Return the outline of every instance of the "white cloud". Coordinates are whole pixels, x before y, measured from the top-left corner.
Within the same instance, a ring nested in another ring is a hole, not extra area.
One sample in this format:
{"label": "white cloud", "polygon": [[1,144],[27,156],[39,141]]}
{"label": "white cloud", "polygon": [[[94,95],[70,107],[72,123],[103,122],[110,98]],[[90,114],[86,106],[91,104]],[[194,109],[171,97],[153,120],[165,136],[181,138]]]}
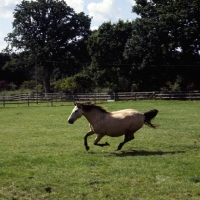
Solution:
{"label": "white cloud", "polygon": [[5,37],[3,33],[1,31],[0,34],[0,51],[4,49],[6,46],[4,41],[4,37]]}
{"label": "white cloud", "polygon": [[8,7],[3,8],[3,10],[0,6],[0,17],[4,18],[5,19],[14,17],[13,16],[13,10],[12,6],[11,8],[7,6]]}
{"label": "white cloud", "polygon": [[66,0],[64,1],[68,4],[67,5],[74,9],[75,12],[80,13],[78,12],[83,12],[84,10],[84,1],[82,0]]}
{"label": "white cloud", "polygon": [[136,4],[135,0],[126,0],[132,4],[132,6],[136,5]]}
{"label": "white cloud", "polygon": [[21,2],[21,0],[1,0],[0,4],[0,8],[2,6],[6,6],[15,5]]}
{"label": "white cloud", "polygon": [[13,12],[16,5],[17,4],[18,4],[22,1],[20,0],[0,0],[0,17],[5,18],[12,18],[13,16]]}
{"label": "white cloud", "polygon": [[88,4],[87,8],[89,12],[89,16],[93,17],[93,20],[99,22],[111,21],[115,21],[119,19],[120,17],[121,9],[116,6],[115,1],[116,0],[102,0],[102,2],[98,3],[92,3]]}
{"label": "white cloud", "polygon": [[3,33],[1,31],[0,33],[0,41],[1,41],[3,37]]}
{"label": "white cloud", "polygon": [[[0,0],[0,17],[3,18],[11,18],[13,17],[13,13],[16,6],[16,5],[21,3],[23,1],[21,0]],[[68,5],[74,9],[76,13],[77,11],[78,13],[84,11],[84,1],[82,0],[65,0],[67,4]],[[32,0],[27,0],[30,1]]]}
{"label": "white cloud", "polygon": [[97,30],[98,30],[99,26],[92,26],[91,29],[92,31]]}

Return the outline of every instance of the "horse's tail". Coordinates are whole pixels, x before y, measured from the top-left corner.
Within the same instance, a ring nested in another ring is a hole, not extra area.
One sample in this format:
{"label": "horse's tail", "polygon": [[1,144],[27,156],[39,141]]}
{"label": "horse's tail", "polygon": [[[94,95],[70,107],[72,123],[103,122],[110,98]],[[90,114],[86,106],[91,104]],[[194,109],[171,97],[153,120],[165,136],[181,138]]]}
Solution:
{"label": "horse's tail", "polygon": [[153,110],[148,111],[143,114],[144,116],[144,124],[152,128],[155,128],[159,125],[152,124],[151,121],[157,114],[158,112],[159,111],[155,109]]}

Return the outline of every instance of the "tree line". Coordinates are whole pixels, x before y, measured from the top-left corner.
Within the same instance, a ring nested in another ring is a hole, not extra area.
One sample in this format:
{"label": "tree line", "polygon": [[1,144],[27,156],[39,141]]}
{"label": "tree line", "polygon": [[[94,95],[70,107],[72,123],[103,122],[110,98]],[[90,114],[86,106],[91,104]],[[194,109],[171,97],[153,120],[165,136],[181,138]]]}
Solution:
{"label": "tree line", "polygon": [[119,20],[117,23],[105,22],[96,30],[92,31],[90,27],[92,19],[83,12],[77,13],[62,0],[39,0],[29,2],[25,0],[17,5],[14,11],[13,31],[7,35],[5,39],[8,45],[0,54],[0,89],[18,88],[20,86],[35,88],[36,81],[45,92],[56,91],[84,92],[115,91],[141,91],[164,90],[200,90],[200,84],[199,74],[200,70],[200,0],[170,0],[166,1],[162,0],[136,0],[136,5],[132,7],[132,12],[139,16],[134,20],[128,21]]}

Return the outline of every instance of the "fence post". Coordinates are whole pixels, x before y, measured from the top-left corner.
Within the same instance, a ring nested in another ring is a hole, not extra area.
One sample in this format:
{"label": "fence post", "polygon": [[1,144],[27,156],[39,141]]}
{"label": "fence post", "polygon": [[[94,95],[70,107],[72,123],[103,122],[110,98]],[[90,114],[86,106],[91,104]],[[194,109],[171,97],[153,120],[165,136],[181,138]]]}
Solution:
{"label": "fence post", "polygon": [[36,104],[38,104],[38,92],[37,90],[36,97]]}
{"label": "fence post", "polygon": [[5,109],[5,97],[3,97],[3,106]]}
{"label": "fence post", "polygon": [[28,108],[29,106],[29,96],[27,99],[28,103]]}

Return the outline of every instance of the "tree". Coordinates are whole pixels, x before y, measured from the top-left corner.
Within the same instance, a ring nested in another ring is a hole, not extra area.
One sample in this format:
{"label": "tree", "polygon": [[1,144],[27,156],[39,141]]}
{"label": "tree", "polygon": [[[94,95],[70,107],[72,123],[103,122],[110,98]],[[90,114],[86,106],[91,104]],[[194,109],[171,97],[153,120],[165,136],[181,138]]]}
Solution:
{"label": "tree", "polygon": [[[137,5],[133,7],[133,11],[141,17],[135,20],[131,38],[128,40],[124,54],[127,60],[131,61],[138,70],[138,82],[142,80],[143,89],[148,86],[152,89],[159,89],[167,81],[174,81],[178,75],[186,71],[183,65],[199,64],[200,37],[199,33],[200,21],[199,13],[200,7],[200,0],[186,1],[188,0],[171,0],[167,1],[161,0],[154,0],[150,1],[144,0],[136,0]],[[182,65],[182,68],[175,67],[173,66]],[[188,75],[188,73],[184,75]]]}
{"label": "tree", "polygon": [[77,14],[74,10],[67,5],[64,0],[43,0],[31,1],[23,0],[20,4],[16,6],[14,13],[13,32],[8,34],[6,40],[9,44],[9,48],[13,48],[18,51],[25,51],[27,56],[26,60],[32,61],[32,63],[37,63],[37,67],[41,67],[43,72],[43,80],[46,93],[50,91],[50,76],[53,70],[53,68],[58,67],[60,62],[61,64],[64,60],[69,70],[70,63],[75,62],[76,55],[80,47],[79,43],[86,39],[91,33],[90,28],[91,19],[82,12]]}
{"label": "tree", "polygon": [[0,80],[7,80],[9,76],[8,75],[6,71],[2,69],[4,68],[3,67],[6,63],[6,62],[10,61],[10,56],[9,55],[4,53],[0,53]]}
{"label": "tree", "polygon": [[[21,64],[19,67],[15,61],[15,68],[14,70],[11,66],[13,62],[12,61],[13,57],[15,57],[15,55],[14,54],[10,55],[5,53],[0,53],[0,80],[5,80],[10,83],[12,83],[18,86],[26,79],[29,77],[29,73],[28,69],[25,70],[21,68]],[[10,63],[9,67],[5,67],[9,65]]]}
{"label": "tree", "polygon": [[98,85],[105,86],[105,82],[107,84],[118,85],[118,77],[126,75],[128,77],[127,72],[128,74],[127,65],[128,63],[124,60],[123,54],[127,40],[130,37],[132,29],[132,23],[127,21],[127,22],[120,20],[115,25],[110,22],[106,22],[101,25],[98,30],[94,31],[92,35],[88,40],[88,50],[90,57],[91,55],[92,62],[90,67],[93,73],[98,72],[95,76],[96,79],[98,79]]}

